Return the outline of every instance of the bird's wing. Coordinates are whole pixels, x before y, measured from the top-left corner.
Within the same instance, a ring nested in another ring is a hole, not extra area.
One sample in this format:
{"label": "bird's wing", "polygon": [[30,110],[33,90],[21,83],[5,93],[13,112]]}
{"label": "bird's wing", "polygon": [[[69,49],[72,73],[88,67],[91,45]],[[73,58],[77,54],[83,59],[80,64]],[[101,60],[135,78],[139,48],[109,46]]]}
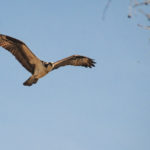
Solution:
{"label": "bird's wing", "polygon": [[95,63],[93,59],[83,56],[77,55],[73,55],[69,57],[68,57],[53,63],[53,70],[63,66],[69,65],[78,66],[89,67],[90,68],[95,66]]}
{"label": "bird's wing", "polygon": [[21,41],[11,37],[4,35],[0,34],[0,46],[1,46],[13,54],[16,58],[28,71],[32,73],[34,72],[35,62],[38,58],[34,55],[26,45]]}

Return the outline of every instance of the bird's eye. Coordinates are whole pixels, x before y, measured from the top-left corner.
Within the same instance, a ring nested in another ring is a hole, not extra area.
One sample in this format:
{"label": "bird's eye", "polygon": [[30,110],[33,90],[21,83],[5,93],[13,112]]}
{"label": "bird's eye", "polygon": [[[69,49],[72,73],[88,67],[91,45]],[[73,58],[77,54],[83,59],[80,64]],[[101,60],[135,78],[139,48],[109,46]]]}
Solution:
{"label": "bird's eye", "polygon": [[46,67],[50,64],[44,64],[45,68]]}

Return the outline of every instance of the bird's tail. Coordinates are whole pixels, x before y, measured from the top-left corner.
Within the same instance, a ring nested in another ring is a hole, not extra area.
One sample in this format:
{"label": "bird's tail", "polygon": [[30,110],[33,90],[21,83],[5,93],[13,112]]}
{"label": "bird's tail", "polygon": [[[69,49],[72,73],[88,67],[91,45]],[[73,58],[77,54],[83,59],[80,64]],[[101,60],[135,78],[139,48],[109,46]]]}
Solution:
{"label": "bird's tail", "polygon": [[30,78],[26,80],[23,84],[25,86],[31,86],[33,84],[37,83],[38,79],[37,79],[33,76],[30,77]]}

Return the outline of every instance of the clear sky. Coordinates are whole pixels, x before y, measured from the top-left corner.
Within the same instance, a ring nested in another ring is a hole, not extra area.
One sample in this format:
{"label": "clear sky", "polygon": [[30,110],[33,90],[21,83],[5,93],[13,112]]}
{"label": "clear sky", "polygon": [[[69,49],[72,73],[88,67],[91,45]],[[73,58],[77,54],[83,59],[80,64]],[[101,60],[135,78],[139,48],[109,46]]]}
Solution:
{"label": "clear sky", "polygon": [[39,81],[37,84],[31,87],[25,87],[21,84],[31,75],[16,60],[13,56],[2,48],[0,48],[0,126],[0,149],[3,150],[150,150],[150,44],[149,40],[150,36],[149,31],[137,27],[137,23],[148,25],[147,19],[140,15],[135,15],[131,20],[127,18],[128,10],[128,0],[112,2],[107,12],[105,21],[102,20],[102,13],[106,4],[107,0],[3,0],[0,5],[0,33],[8,35],[19,39],[25,42],[32,51],[41,59],[47,61],[55,61],[73,54],[79,54],[94,58],[97,63],[95,68],[90,69],[79,67],[64,67],[50,73]]}

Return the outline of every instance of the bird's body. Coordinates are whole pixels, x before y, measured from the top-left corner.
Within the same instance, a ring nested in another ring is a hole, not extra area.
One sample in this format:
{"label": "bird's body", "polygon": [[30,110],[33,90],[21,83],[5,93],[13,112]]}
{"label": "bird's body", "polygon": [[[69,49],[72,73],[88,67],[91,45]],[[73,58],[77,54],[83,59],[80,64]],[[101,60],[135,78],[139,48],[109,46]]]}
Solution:
{"label": "bird's body", "polygon": [[0,34],[0,46],[1,46],[13,54],[16,58],[32,75],[28,80],[23,83],[26,86],[30,86],[38,81],[38,79],[44,76],[51,71],[58,68],[62,66],[70,65],[77,66],[81,66],[88,67],[90,68],[95,66],[95,62],[91,59],[87,57],[78,55],[73,55],[69,57],[63,59],[53,63],[51,62],[46,62],[41,60],[36,56],[35,56],[29,48],[21,41],[16,39],[9,36],[4,35]]}

